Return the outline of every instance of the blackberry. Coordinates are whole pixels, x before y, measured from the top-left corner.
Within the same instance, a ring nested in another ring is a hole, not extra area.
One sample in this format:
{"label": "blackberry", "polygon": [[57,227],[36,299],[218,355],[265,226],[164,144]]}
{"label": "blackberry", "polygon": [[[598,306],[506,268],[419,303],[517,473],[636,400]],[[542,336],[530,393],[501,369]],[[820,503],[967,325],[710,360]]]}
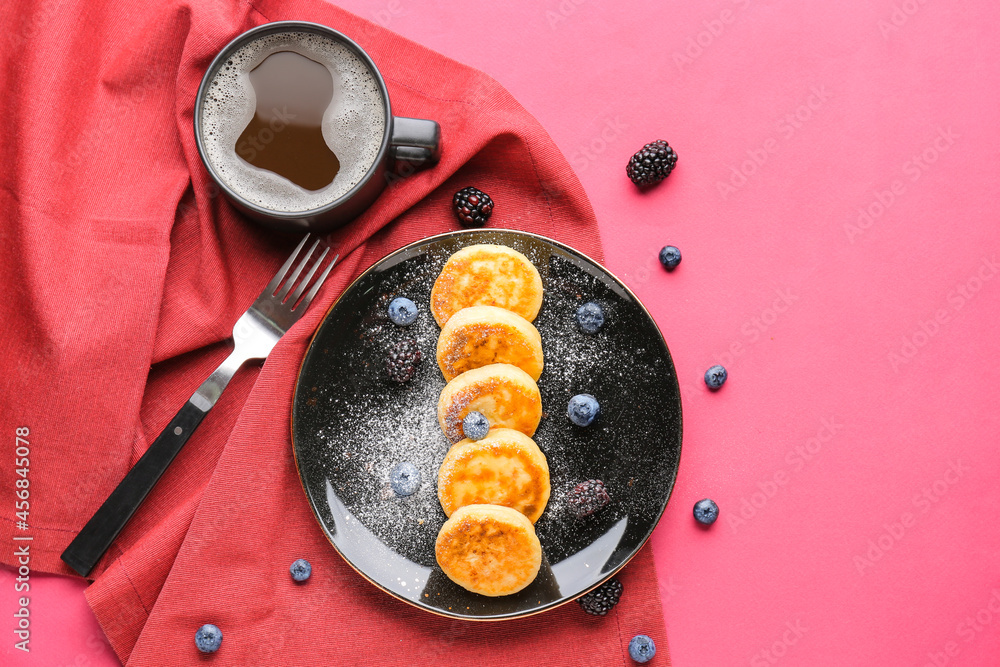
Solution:
{"label": "blackberry", "polygon": [[453,199],[453,209],[460,223],[466,227],[482,227],[491,216],[494,204],[489,195],[474,187],[469,186],[457,191]]}
{"label": "blackberry", "polygon": [[647,144],[630,159],[626,169],[626,173],[633,183],[640,187],[653,185],[665,179],[673,170],[677,161],[677,153],[663,139]]}
{"label": "blackberry", "polygon": [[577,484],[568,496],[568,502],[578,517],[582,518],[591,515],[610,503],[611,499],[602,481],[592,479]]}
{"label": "blackberry", "polygon": [[623,591],[623,586],[617,578],[612,578],[591,592],[581,597],[577,600],[583,611],[589,614],[597,616],[605,616],[619,601]]}
{"label": "blackberry", "polygon": [[421,353],[415,339],[404,339],[395,345],[389,353],[387,360],[387,368],[390,378],[394,381],[400,383],[406,383],[415,375],[417,367],[421,359]]}

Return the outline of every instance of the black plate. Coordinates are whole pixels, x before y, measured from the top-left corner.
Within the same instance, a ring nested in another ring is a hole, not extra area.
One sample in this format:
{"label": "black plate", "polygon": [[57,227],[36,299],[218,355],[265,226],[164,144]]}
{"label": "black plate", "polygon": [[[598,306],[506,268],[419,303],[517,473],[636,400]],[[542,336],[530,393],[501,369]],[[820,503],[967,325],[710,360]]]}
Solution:
{"label": "black plate", "polygon": [[[669,351],[655,323],[638,299],[618,280],[589,258],[560,243],[527,233],[501,230],[475,230],[445,234],[412,244],[380,260],[353,283],[325,316],[304,358],[294,396],[292,438],[301,481],[316,516],[332,544],[354,569],[391,595],[435,613],[464,619],[493,620],[520,617],[560,605],[599,585],[623,566],[648,539],[666,506],[678,469],[681,446],[681,407],[678,383]],[[544,552],[542,571],[530,586],[515,595],[493,598],[467,592],[449,580],[435,563],[434,542],[445,517],[436,496],[436,473],[450,445],[436,422],[437,399],[445,383],[434,359],[439,330],[429,310],[430,290],[445,261],[460,248],[479,242],[506,245],[524,253],[540,271],[546,294],[535,324],[542,335],[545,369],[538,382],[545,412],[534,439],[549,460],[552,489],[549,505],[535,527]],[[390,382],[385,367],[387,350],[402,338],[416,338],[424,356],[416,376],[406,386]],[[589,518],[576,519],[564,499],[577,482],[594,478],[604,480],[613,502]],[[412,497],[396,498],[388,484],[389,470],[400,461],[412,461],[422,473],[422,487]],[[598,398],[603,412],[589,428],[574,427],[565,416],[569,398],[587,392]],[[597,335],[582,334],[573,318],[577,306],[593,299],[603,306],[607,320]],[[387,320],[387,304],[396,296],[409,296],[421,309],[416,323],[400,328]]]}

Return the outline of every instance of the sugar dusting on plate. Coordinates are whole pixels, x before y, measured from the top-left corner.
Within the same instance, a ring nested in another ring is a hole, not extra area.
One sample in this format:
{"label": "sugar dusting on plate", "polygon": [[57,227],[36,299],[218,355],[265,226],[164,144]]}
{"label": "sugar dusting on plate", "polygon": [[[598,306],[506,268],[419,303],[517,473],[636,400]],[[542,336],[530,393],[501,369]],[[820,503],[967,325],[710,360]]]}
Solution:
{"label": "sugar dusting on plate", "polygon": [[[548,460],[552,489],[549,505],[535,526],[549,566],[556,566],[612,532],[656,522],[677,467],[661,459],[665,441],[675,437],[679,457],[679,414],[662,414],[664,386],[676,385],[672,367],[654,327],[637,326],[637,317],[646,317],[640,305],[613,280],[596,269],[589,271],[530,237],[523,243],[509,232],[481,233],[462,243],[431,245],[426,251],[402,257],[361,279],[332,311],[313,344],[321,347],[308,361],[310,378],[329,378],[329,382],[309,380],[316,386],[310,419],[301,420],[313,440],[323,443],[302,466],[307,487],[324,478],[353,516],[389,548],[414,563],[435,568],[434,542],[445,517],[437,498],[437,472],[450,445],[437,422],[437,401],[445,382],[434,360],[439,329],[429,310],[429,294],[441,267],[453,251],[468,243],[497,242],[523,252],[539,269],[545,290],[542,308],[534,323],[541,334],[546,367],[538,382],[544,414],[534,439]],[[593,516],[578,520],[565,504],[566,495],[580,480],[603,479],[613,502]],[[385,355],[402,338],[415,338],[423,355],[415,378],[402,385],[390,381],[385,366]],[[630,543],[645,539],[641,533],[605,550],[598,561],[579,564],[590,578],[573,575],[585,585],[627,560]],[[591,427],[576,427],[565,417],[568,400],[577,393],[592,393],[601,402],[602,414]],[[414,495],[398,498],[389,486],[389,471],[402,460],[411,462],[421,471],[422,485]],[[595,300],[605,309],[605,325],[595,334],[582,333],[574,317],[578,305]],[[416,323],[403,328],[388,320],[387,304],[397,296],[408,296],[420,308]],[[552,575],[562,588],[559,567]]]}

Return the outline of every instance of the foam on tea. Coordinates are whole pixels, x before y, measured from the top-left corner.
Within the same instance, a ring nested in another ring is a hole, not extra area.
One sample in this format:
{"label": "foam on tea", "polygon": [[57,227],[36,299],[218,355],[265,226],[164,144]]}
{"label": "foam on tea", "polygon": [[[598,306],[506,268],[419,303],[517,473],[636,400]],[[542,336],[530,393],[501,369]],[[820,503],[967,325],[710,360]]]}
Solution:
{"label": "foam on tea", "polygon": [[[360,181],[376,159],[384,135],[386,115],[381,92],[370,69],[353,51],[341,43],[311,33],[290,32],[264,36],[248,43],[235,52],[213,77],[203,102],[200,120],[205,154],[221,179],[242,198],[268,210],[295,212],[319,208],[341,197]],[[298,119],[292,99],[286,108],[267,108],[258,114],[258,100],[250,74],[268,58],[280,52],[296,53],[326,68],[332,81],[332,98],[322,116],[321,131],[326,147],[338,162],[329,185],[311,191],[270,169],[256,166],[248,158],[289,138],[281,135]],[[245,131],[251,127],[256,129],[252,136],[246,136]]]}

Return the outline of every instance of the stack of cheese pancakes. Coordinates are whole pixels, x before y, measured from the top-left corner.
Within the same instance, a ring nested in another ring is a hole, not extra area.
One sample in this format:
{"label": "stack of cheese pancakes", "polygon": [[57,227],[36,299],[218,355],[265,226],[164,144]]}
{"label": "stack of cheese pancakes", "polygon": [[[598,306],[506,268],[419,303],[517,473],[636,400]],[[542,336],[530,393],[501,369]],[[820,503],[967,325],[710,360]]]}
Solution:
{"label": "stack of cheese pancakes", "polygon": [[[538,271],[522,253],[500,245],[469,245],[448,259],[431,292],[431,310],[441,329],[435,357],[447,382],[438,402],[438,420],[443,431],[453,444],[438,473],[438,496],[447,519],[436,540],[436,558],[443,571],[452,581],[475,593],[494,597],[520,591],[535,579],[541,564],[541,548],[533,527],[545,508],[551,492],[547,459],[532,439],[542,414],[541,397],[536,383],[544,367],[540,334],[532,323],[541,307],[543,288]],[[485,438],[473,440],[464,437],[463,420],[473,410],[487,417],[491,428]]]}

